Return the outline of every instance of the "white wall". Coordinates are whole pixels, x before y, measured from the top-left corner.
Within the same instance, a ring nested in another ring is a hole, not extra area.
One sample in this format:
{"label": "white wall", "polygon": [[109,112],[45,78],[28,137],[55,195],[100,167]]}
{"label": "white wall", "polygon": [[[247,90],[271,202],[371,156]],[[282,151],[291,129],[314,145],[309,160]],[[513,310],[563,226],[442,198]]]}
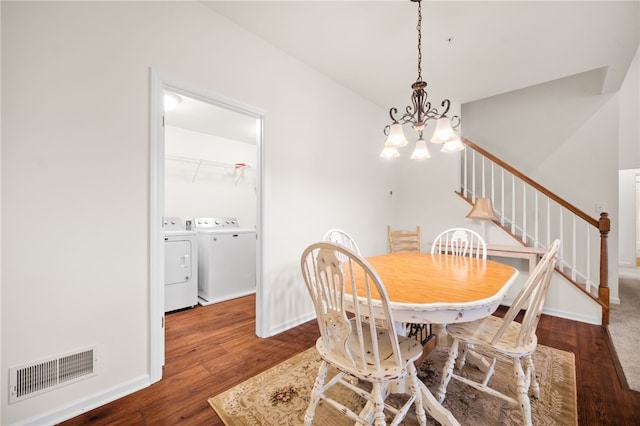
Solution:
{"label": "white wall", "polygon": [[129,392],[148,381],[149,313],[149,71],[152,66],[206,89],[267,111],[265,130],[265,283],[271,290],[270,328],[275,331],[312,311],[299,273],[299,256],[305,246],[321,237],[327,228],[339,225],[355,235],[365,254],[387,250],[385,227],[393,207],[385,194],[391,169],[378,158],[387,113],[237,27],[196,2],[2,2],[3,76],[2,143],[2,369],[94,344],[98,347],[99,369],[96,377],[8,406],[6,374],[2,378],[2,425],[32,420],[42,424]]}
{"label": "white wall", "polygon": [[639,185],[635,182],[639,179],[640,173],[640,169],[619,170],[619,201],[620,205],[619,212],[619,218],[620,228],[626,231],[620,234],[619,243],[619,264],[629,266],[636,266],[636,257],[640,257],[639,249],[640,245],[637,241],[638,235],[638,218],[640,206],[638,206],[637,192]]}
{"label": "white wall", "polygon": [[635,265],[635,260],[639,255],[640,243],[636,241],[639,232],[637,217],[640,207],[637,203],[635,177],[640,171],[640,48],[634,58],[620,91],[620,139],[619,162],[620,175],[619,179],[619,215],[618,220],[620,232],[619,237],[619,263],[626,265]]}
{"label": "white wall", "polygon": [[[256,170],[257,154],[255,145],[226,139],[177,127],[165,126],[165,153],[168,157],[165,162],[165,216],[179,216],[183,221],[196,217],[236,217],[241,228],[256,228]],[[241,168],[233,167],[240,162],[253,167]]]}
{"label": "white wall", "polygon": [[635,169],[640,168],[640,63],[640,48],[636,54],[631,64],[619,93],[620,109],[620,132],[619,169]]}

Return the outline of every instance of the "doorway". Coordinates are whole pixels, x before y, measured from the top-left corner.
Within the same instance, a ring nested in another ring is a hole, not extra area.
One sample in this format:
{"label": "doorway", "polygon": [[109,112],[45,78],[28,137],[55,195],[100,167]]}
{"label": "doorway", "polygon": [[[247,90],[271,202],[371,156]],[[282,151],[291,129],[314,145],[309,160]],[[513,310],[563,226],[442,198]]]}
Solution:
{"label": "doorway", "polygon": [[[263,158],[265,112],[194,85],[160,71],[151,69],[151,80],[150,219],[149,241],[150,253],[150,379],[152,383],[161,379],[164,360],[164,249],[163,216],[178,213],[165,212],[166,199],[165,164],[168,151],[176,148],[165,140],[168,119],[164,111],[164,94],[169,93],[179,97],[181,102],[200,106],[199,113],[184,114],[180,119],[173,117],[173,123],[185,128],[177,132],[193,132],[203,134],[210,132],[218,133],[218,139],[252,137],[255,162],[235,161],[225,157],[211,158],[201,154],[202,144],[191,144],[192,155],[178,155],[174,152],[168,154],[190,170],[193,182],[206,173],[210,175],[214,170],[205,171],[202,167],[213,166],[219,172],[225,172],[225,166],[234,166],[226,169],[227,178],[237,185],[244,178],[246,184],[246,171],[249,166],[252,171],[255,208],[253,216],[243,207],[243,221],[253,222],[245,225],[255,226],[257,235],[256,250],[256,334],[260,337],[267,337],[266,317],[268,318],[266,289],[262,281],[263,259]],[[189,219],[196,206],[185,206],[184,219]],[[222,121],[233,125],[227,126],[216,125],[213,115],[222,116]],[[219,151],[230,151],[222,148],[225,142],[219,140],[215,144]],[[251,123],[252,129],[239,129],[235,127]],[[176,133],[173,125],[170,132]],[[236,169],[236,163],[242,165]],[[237,136],[241,134],[253,136]]]}

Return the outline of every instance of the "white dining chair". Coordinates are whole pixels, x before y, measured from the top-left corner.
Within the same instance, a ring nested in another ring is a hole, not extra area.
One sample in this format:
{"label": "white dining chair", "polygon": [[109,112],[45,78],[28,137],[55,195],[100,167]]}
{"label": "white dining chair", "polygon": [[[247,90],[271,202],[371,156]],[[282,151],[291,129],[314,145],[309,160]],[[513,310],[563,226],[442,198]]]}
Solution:
{"label": "white dining chair", "polygon": [[[306,247],[301,258],[301,269],[309,293],[313,301],[321,336],[316,343],[316,348],[322,360],[312,391],[304,419],[304,425],[312,425],[318,403],[321,399],[354,422],[369,425],[385,425],[385,410],[393,416],[393,424],[399,424],[413,405],[420,425],[427,425],[414,361],[422,354],[422,347],[416,340],[397,335],[386,289],[378,275],[365,260],[353,251],[331,242],[319,242]],[[372,413],[366,410],[357,413],[332,397],[328,390],[338,384],[356,393],[369,402],[363,408],[372,408]],[[406,378],[408,399],[399,408],[385,402],[389,384]],[[371,384],[370,389],[351,383],[350,376]],[[329,364],[338,370],[335,376],[327,378]],[[387,326],[378,328],[376,318],[381,319]]]}
{"label": "white dining chair", "polygon": [[[452,378],[483,392],[520,406],[524,423],[531,426],[531,412],[529,394],[530,388],[535,398],[539,398],[540,391],[536,376],[532,357],[537,347],[537,338],[535,333],[557,260],[560,240],[555,240],[549,247],[536,267],[514,300],[503,318],[491,315],[480,320],[447,325],[446,330],[453,341],[450,347],[448,359],[443,369],[441,382],[435,395],[440,403],[444,400],[448,384]],[[465,357],[468,350],[493,360],[480,383],[462,375],[454,373],[454,364],[458,361],[456,367],[461,370],[465,364]],[[503,362],[512,365],[515,382],[510,388],[515,391],[516,395],[508,395],[489,386],[489,381],[494,373],[496,362]],[[514,320],[522,309],[526,310],[521,323]],[[458,347],[463,345],[459,355]]]}
{"label": "white dining chair", "polygon": [[450,228],[440,233],[435,239],[430,250],[432,254],[438,253],[455,255],[460,256],[467,256],[486,259],[487,255],[486,241],[476,232],[470,229],[464,228]]}
{"label": "white dining chair", "polygon": [[323,241],[327,241],[335,243],[347,248],[355,252],[360,255],[361,253],[359,248],[354,238],[349,234],[345,231],[341,229],[329,229],[324,235],[322,239]]}

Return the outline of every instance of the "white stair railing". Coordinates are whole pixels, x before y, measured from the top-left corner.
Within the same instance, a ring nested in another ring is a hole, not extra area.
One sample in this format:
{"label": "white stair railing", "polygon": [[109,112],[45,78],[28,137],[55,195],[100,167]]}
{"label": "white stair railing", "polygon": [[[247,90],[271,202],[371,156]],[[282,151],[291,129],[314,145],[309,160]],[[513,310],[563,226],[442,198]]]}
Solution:
{"label": "white stair railing", "polygon": [[[546,248],[557,238],[561,239],[562,244],[556,269],[588,294],[603,307],[603,323],[608,322],[609,290],[607,284],[607,255],[606,240],[609,229],[609,221],[607,213],[602,213],[599,220],[590,216],[467,139],[462,139],[468,148],[460,154],[460,183],[459,194],[473,204],[478,197],[491,198],[498,221],[496,223],[526,246]],[[600,250],[591,250],[600,245]]]}

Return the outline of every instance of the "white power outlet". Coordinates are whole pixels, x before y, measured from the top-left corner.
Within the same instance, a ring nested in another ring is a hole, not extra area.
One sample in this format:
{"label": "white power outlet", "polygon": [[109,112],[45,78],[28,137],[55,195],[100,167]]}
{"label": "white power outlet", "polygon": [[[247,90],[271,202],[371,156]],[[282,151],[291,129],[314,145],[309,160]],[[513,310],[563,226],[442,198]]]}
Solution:
{"label": "white power outlet", "polygon": [[595,209],[597,213],[601,213],[605,211],[605,203],[603,202],[596,202]]}

